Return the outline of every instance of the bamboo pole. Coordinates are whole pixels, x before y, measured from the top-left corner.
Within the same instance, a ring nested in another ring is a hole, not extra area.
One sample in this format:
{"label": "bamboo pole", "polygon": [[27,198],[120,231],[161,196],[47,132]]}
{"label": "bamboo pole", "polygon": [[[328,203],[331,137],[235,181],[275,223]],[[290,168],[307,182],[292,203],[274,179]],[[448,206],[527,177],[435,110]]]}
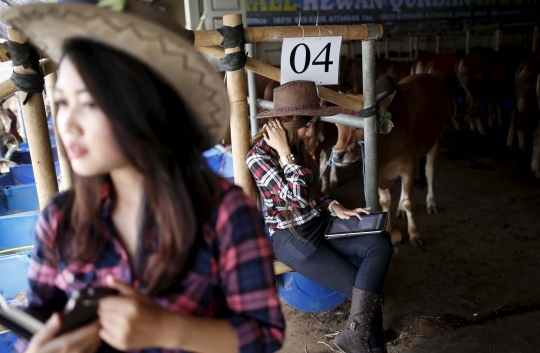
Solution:
{"label": "bamboo pole", "polygon": [[[16,87],[11,79],[7,79],[6,81],[0,83],[0,99],[4,99],[8,96],[18,91]],[[40,70],[42,75],[47,75],[56,70],[57,70],[57,66],[52,60],[48,59],[43,59],[40,63]]]}
{"label": "bamboo pole", "polygon": [[[249,195],[254,195],[255,193],[250,182],[251,174],[245,162],[246,155],[249,150],[250,133],[249,114],[249,109],[247,101],[246,80],[246,74],[243,67],[235,71],[227,71],[227,87],[229,99],[231,107],[231,113],[230,121],[232,153],[235,163],[233,164],[235,184],[241,187]],[[233,27],[242,24],[242,18],[241,14],[232,14],[223,16],[223,25]],[[226,54],[243,51],[243,48],[235,47],[236,48],[225,49],[224,53]]]}
{"label": "bamboo pole", "polygon": [[54,71],[45,77],[47,95],[50,102],[51,110],[51,114],[53,119],[54,133],[56,142],[58,158],[62,178],[61,191],[64,191],[70,189],[72,185],[72,172],[68,157],[64,146],[59,135],[56,122],[56,116],[57,108],[55,102],[53,98],[54,91],[54,87],[56,83],[57,77],[56,71]]}
{"label": "bamboo pole", "polygon": [[[364,40],[368,38],[368,26],[364,24],[360,25],[352,25],[348,26],[344,25],[322,26],[290,26],[268,27],[248,27],[244,29],[245,38],[247,43],[272,42],[282,42],[284,38],[299,37],[319,37],[319,32],[321,37],[336,36],[341,36],[344,41],[353,40]],[[220,45],[223,39],[220,33],[216,30],[201,30],[199,31],[194,31],[194,46],[198,47],[213,46]],[[378,24],[379,33],[376,39],[380,39],[383,34],[383,26]]]}
{"label": "bamboo pole", "polygon": [[[45,207],[53,195],[58,192],[58,188],[47,123],[44,102],[41,94],[34,94],[23,108],[23,112],[30,150],[33,168],[36,184],[40,209]],[[8,38],[12,41],[20,43],[27,43],[27,38],[15,29],[8,29]],[[37,73],[31,68],[25,69],[21,66],[14,66],[14,72],[21,74],[31,74],[36,75]]]}
{"label": "bamboo pole", "polygon": [[[320,98],[333,103],[355,111],[359,111],[363,109],[363,101],[355,99],[331,90],[322,86],[317,86]],[[280,69],[262,62],[248,57],[245,67],[249,70],[278,82],[280,82]],[[217,47],[199,47],[196,49],[203,53],[220,59],[224,57],[224,49]]]}

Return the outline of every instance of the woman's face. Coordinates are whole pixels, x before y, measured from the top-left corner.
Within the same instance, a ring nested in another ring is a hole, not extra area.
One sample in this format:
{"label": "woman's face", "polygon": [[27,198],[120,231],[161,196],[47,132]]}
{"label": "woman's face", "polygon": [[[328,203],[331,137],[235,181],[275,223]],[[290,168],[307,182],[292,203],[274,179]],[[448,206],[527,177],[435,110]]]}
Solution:
{"label": "woman's face", "polygon": [[54,95],[57,106],[57,112],[56,116],[58,131],[71,163],[74,172],[78,175],[88,177],[106,174],[117,168],[125,167],[129,163],[121,151],[112,131],[112,127],[108,118],[96,103],[84,83],[75,66],[69,58],[65,58],[60,62],[59,73]]}
{"label": "woman's face", "polygon": [[309,138],[312,137],[315,132],[315,125],[318,120],[319,117],[316,116],[311,119],[306,125],[302,127],[297,130],[297,138],[300,140],[304,140]]}

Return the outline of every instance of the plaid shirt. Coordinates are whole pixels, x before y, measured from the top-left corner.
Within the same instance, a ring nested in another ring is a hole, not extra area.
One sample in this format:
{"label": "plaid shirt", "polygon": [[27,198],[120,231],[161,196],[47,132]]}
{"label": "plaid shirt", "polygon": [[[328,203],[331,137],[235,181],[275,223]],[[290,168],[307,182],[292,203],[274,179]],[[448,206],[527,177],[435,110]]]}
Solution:
{"label": "plaid shirt", "polygon": [[[153,297],[157,303],[171,311],[183,315],[226,318],[236,331],[241,353],[275,352],[282,346],[284,335],[284,320],[276,293],[273,266],[273,250],[265,233],[261,215],[242,191],[225,180],[220,181],[224,196],[202,232],[203,241],[192,250],[196,252],[194,264],[185,277],[175,285],[173,293],[162,297]],[[62,308],[70,294],[75,290],[91,286],[105,286],[105,279],[108,274],[139,289],[144,267],[135,265],[136,270],[132,271],[127,253],[114,231],[110,217],[112,201],[109,184],[105,184],[103,190],[102,223],[106,244],[95,263],[60,262],[54,266],[54,254],[60,253],[53,246],[57,226],[64,215],[61,210],[67,199],[67,193],[57,195],[44,211],[37,225],[35,246],[29,272],[29,309],[47,317]],[[150,231],[145,234],[144,244],[138,248],[140,263],[145,263],[152,251],[152,242],[156,242],[155,233]],[[184,352],[179,350],[147,349],[130,352],[152,353],[165,352]],[[26,344],[21,339],[16,346],[18,351],[24,350]],[[111,348],[104,344],[98,352],[113,352]]]}
{"label": "plaid shirt", "polygon": [[[265,221],[271,235],[278,229],[285,229],[303,224],[320,215],[322,208],[327,209],[329,204],[332,200],[326,195],[319,199],[310,195],[307,188],[314,177],[313,172],[308,168],[295,164],[287,164],[282,169],[274,156],[276,152],[262,138],[247,154],[246,161],[260,191],[266,211],[265,216]],[[293,217],[287,220],[286,214],[291,211],[286,209],[287,202],[292,205]]]}

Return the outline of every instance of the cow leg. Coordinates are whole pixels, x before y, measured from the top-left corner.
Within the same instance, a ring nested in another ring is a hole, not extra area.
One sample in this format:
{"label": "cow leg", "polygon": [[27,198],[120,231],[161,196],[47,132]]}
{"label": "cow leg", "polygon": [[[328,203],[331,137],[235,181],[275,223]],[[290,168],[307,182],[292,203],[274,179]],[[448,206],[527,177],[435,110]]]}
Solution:
{"label": "cow leg", "polygon": [[428,153],[426,157],[426,164],[425,173],[427,181],[428,188],[428,192],[426,201],[427,205],[427,214],[437,214],[438,211],[434,196],[433,187],[434,167],[438,149],[439,143],[439,139],[437,141],[430,151]]}
{"label": "cow leg", "polygon": [[533,151],[532,156],[531,169],[533,173],[536,178],[540,178],[540,125],[540,121],[533,134]]}
{"label": "cow leg", "polygon": [[[389,213],[391,206],[391,197],[390,190],[388,189],[384,189],[378,188],[379,200],[380,206],[381,204],[382,211],[387,212]],[[388,217],[386,228],[386,231],[391,232],[392,230],[391,221],[391,217]]]}
{"label": "cow leg", "polygon": [[324,170],[329,158],[329,155],[327,151],[323,149],[320,153],[320,169],[319,173],[322,173],[320,180],[321,184],[321,192],[325,194],[329,193],[328,192],[328,188],[329,174],[328,168]]}
{"label": "cow leg", "polygon": [[525,141],[524,130],[517,129],[517,133],[518,141],[519,148],[522,153],[525,153]]}
{"label": "cow leg", "polygon": [[337,168],[335,164],[332,164],[330,168],[329,167],[330,171],[329,184],[331,188],[336,188],[338,185]]}
{"label": "cow leg", "polygon": [[510,124],[507,139],[507,147],[510,149],[508,150],[512,150],[513,146],[514,137],[515,123],[515,119],[516,111],[513,111],[510,117]]}
{"label": "cow leg", "polygon": [[416,226],[413,215],[413,200],[414,178],[414,164],[411,164],[402,176],[402,190],[401,194],[400,203],[398,209],[404,210],[407,216],[408,224],[408,228],[409,238],[412,245],[416,247],[422,247],[424,243]]}
{"label": "cow leg", "polygon": [[457,119],[457,111],[458,109],[457,98],[456,94],[452,94],[452,109],[450,114],[450,118],[453,125],[456,130],[459,130],[460,125]]}
{"label": "cow leg", "polygon": [[489,102],[488,107],[488,112],[489,116],[488,125],[491,130],[493,127],[493,122],[495,113],[494,110],[495,105],[493,102]]}

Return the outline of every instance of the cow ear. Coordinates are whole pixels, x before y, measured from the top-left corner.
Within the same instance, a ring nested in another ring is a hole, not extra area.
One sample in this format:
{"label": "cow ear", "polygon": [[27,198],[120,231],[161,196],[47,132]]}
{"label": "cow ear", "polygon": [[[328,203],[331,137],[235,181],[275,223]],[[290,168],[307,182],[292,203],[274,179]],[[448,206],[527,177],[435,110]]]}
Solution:
{"label": "cow ear", "polygon": [[384,115],[392,101],[396,93],[395,90],[393,93],[384,98],[380,101],[378,103],[379,111],[381,116],[385,116]]}

